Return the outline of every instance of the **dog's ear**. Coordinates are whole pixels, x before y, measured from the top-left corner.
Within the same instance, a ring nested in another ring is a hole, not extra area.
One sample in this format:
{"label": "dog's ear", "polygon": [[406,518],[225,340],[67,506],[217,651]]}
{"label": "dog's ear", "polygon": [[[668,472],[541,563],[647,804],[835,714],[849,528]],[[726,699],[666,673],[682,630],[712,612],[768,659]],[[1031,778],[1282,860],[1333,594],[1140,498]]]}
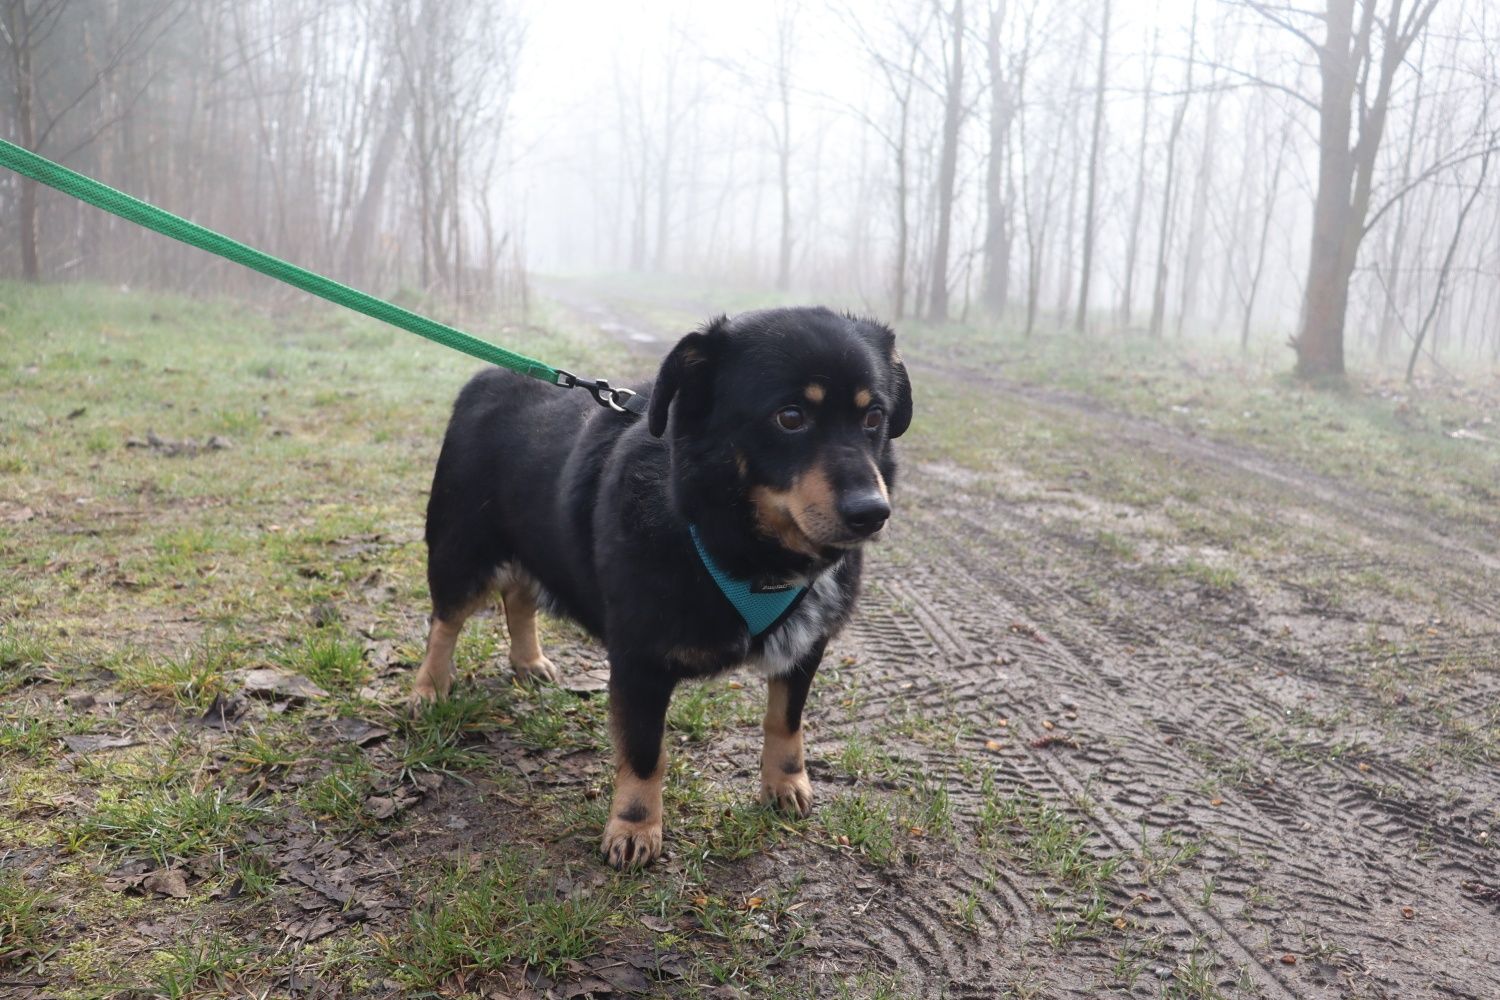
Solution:
{"label": "dog's ear", "polygon": [[888,421],[889,437],[893,439],[901,436],[909,427],[912,417],[913,404],[910,380],[903,360],[896,347],[896,334],[889,326],[872,318],[861,317],[851,313],[846,315],[859,329],[889,366],[890,380],[889,386],[893,399],[893,408]]}
{"label": "dog's ear", "polygon": [[907,370],[903,359],[892,343],[889,359],[891,369],[892,389],[895,399],[893,410],[889,418],[889,438],[899,438],[908,428],[912,419],[913,405],[911,386]]}
{"label": "dog's ear", "polygon": [[711,401],[711,384],[717,355],[727,317],[721,316],[704,326],[702,330],[687,335],[681,339],[663,361],[653,388],[648,410],[648,430],[655,437],[661,437],[666,431],[670,407],[675,397],[679,420],[699,418],[708,411]]}

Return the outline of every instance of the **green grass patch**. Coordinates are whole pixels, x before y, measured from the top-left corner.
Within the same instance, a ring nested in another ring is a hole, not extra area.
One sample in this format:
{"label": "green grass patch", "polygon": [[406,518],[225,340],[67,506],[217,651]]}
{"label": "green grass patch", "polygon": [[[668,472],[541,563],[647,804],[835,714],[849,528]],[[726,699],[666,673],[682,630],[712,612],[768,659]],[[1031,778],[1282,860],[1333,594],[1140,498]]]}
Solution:
{"label": "green grass patch", "polygon": [[147,787],[121,794],[118,788],[104,788],[98,809],[78,827],[82,843],[132,855],[147,855],[164,865],[187,858],[232,847],[247,821],[261,810],[234,799],[227,789],[212,786],[197,790],[186,787]]}
{"label": "green grass patch", "polygon": [[51,935],[56,902],[45,889],[28,885],[20,872],[0,868],[0,969],[22,965],[29,959],[39,958],[52,949]]}
{"label": "green grass patch", "polygon": [[393,978],[410,988],[440,990],[451,981],[468,981],[517,966],[535,968],[553,976],[567,962],[593,956],[609,929],[618,923],[626,894],[623,881],[608,882],[597,889],[559,898],[552,876],[568,874],[551,870],[534,855],[509,847],[477,866],[461,865],[437,878],[421,895],[406,928],[383,943]]}

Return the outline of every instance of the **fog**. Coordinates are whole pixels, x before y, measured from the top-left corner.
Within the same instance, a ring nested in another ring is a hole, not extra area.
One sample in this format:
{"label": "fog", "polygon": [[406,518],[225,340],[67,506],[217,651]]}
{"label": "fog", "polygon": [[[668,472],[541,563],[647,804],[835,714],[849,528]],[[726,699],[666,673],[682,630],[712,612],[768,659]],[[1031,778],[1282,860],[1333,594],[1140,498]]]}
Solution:
{"label": "fog", "polygon": [[[23,145],[274,252],[382,292],[429,296],[468,310],[525,301],[529,275],[631,271],[854,305],[897,320],[1004,322],[1038,335],[1060,327],[1221,340],[1321,376],[1355,366],[1450,370],[1493,365],[1500,354],[1500,172],[1490,164],[1496,143],[1496,11],[1479,0],[1334,1],[1318,11],[1257,2],[1066,3],[1043,0],[728,4],[365,0],[219,3],[4,0],[7,79],[0,129]],[[244,277],[42,192],[34,207],[22,183],[0,179],[1,273],[209,289],[242,287]]]}

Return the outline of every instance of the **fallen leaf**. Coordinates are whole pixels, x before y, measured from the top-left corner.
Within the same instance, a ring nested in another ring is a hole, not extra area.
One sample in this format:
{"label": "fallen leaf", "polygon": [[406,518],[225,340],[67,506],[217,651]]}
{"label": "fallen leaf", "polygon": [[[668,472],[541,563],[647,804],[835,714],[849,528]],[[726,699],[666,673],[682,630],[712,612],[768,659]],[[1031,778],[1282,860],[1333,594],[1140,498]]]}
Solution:
{"label": "fallen leaf", "polygon": [[391,731],[381,726],[372,724],[363,719],[348,717],[343,717],[334,721],[333,728],[340,739],[361,747],[368,746],[389,736]]}
{"label": "fallen leaf", "polygon": [[102,750],[120,748],[135,745],[136,741],[128,737],[96,734],[84,734],[80,735],[66,735],[62,739],[71,751],[78,753],[87,753]]}
{"label": "fallen leaf", "polygon": [[147,874],[141,884],[144,889],[157,894],[179,899],[186,898],[190,895],[183,873],[176,869],[160,869]]}
{"label": "fallen leaf", "polygon": [[746,901],[744,909],[752,911],[758,909],[765,901],[763,897],[749,897]]}
{"label": "fallen leaf", "polygon": [[211,728],[226,730],[245,712],[248,706],[245,699],[237,695],[226,696],[221,693],[216,695],[212,703],[200,719],[200,723]]}
{"label": "fallen leaf", "polygon": [[364,805],[367,812],[375,820],[385,820],[395,815],[398,810],[397,804],[394,798],[386,796],[378,796],[372,795],[365,798]]}
{"label": "fallen leaf", "polygon": [[668,921],[649,915],[644,915],[638,918],[640,923],[648,929],[658,933],[667,933],[673,931],[673,925]]}

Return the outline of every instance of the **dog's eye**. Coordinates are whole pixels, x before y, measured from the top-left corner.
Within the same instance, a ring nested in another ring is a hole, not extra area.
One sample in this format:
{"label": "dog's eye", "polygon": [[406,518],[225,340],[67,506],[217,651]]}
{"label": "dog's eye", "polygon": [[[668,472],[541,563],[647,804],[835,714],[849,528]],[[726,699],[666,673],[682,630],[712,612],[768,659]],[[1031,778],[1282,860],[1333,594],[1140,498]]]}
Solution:
{"label": "dog's eye", "polygon": [[870,430],[878,429],[882,424],[884,419],[884,411],[877,407],[873,407],[866,412],[863,421],[863,425],[865,429]]}
{"label": "dog's eye", "polygon": [[801,431],[806,425],[806,416],[800,407],[794,406],[787,406],[778,411],[775,416],[776,421],[783,430],[790,432]]}

